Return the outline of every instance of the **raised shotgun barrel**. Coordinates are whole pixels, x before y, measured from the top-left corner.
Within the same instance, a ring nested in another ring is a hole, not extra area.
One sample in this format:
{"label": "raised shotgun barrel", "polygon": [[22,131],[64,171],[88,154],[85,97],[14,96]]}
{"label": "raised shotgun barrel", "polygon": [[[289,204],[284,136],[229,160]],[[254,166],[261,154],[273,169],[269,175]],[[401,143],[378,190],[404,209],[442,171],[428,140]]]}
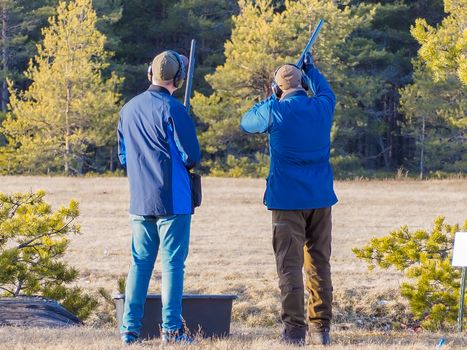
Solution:
{"label": "raised shotgun barrel", "polygon": [[320,19],[309,40],[298,61],[297,60],[297,65],[300,69],[303,65],[303,63],[306,55],[310,50],[316,40],[317,37],[320,31],[323,24],[324,24],[324,20]]}
{"label": "raised shotgun barrel", "polygon": [[184,99],[184,106],[185,106],[188,113],[189,115],[190,111],[190,102],[192,91],[193,78],[195,66],[195,60],[196,40],[192,38],[191,45],[189,61],[189,65],[187,75],[186,87]]}

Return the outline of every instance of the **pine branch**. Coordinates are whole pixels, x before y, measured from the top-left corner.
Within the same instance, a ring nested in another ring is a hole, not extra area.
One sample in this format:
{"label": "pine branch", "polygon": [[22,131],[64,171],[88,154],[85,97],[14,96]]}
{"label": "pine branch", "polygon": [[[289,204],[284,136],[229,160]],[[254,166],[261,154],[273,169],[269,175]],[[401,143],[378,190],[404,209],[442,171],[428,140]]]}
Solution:
{"label": "pine branch", "polygon": [[14,295],[14,292],[4,287],[1,287],[0,285],[0,290],[3,290],[13,295]]}
{"label": "pine branch", "polygon": [[17,249],[22,249],[28,247],[32,247],[31,244],[32,243],[37,240],[42,238],[46,236],[52,236],[60,233],[72,223],[75,219],[73,218],[69,221],[59,229],[57,230],[51,231],[35,237],[26,242],[23,243],[18,246]]}

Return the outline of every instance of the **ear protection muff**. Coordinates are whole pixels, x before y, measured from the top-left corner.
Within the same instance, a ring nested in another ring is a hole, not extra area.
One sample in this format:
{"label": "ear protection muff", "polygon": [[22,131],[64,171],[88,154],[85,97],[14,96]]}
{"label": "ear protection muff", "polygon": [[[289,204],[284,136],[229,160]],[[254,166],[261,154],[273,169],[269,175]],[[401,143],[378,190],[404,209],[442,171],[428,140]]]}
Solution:
{"label": "ear protection muff", "polygon": [[[182,86],[187,74],[186,71],[185,65],[183,63],[182,59],[178,53],[174,51],[170,50],[170,51],[173,55],[177,61],[179,67],[173,79],[173,84],[176,88],[180,88]],[[148,80],[152,83],[153,79],[152,62],[151,63],[148,68],[147,75]]]}
{"label": "ear protection muff", "polygon": [[307,91],[309,90],[309,87],[307,82],[307,78],[304,73],[297,65],[288,63],[280,66],[276,69],[273,76],[273,80],[271,84],[271,88],[276,97],[280,99],[283,93],[282,89],[280,88],[275,79],[276,79],[277,71],[278,73],[279,69],[286,65],[289,65],[295,67],[300,70],[301,74],[301,87]]}
{"label": "ear protection muff", "polygon": [[174,51],[171,51],[175,57],[179,65],[179,68],[176,73],[173,79],[173,83],[176,88],[180,88],[183,84],[183,83],[186,78],[186,71],[185,66],[183,63],[182,59],[178,53]]}
{"label": "ear protection muff", "polygon": [[147,77],[148,79],[151,83],[152,85],[153,78],[152,63],[152,61],[149,65],[147,72]]}

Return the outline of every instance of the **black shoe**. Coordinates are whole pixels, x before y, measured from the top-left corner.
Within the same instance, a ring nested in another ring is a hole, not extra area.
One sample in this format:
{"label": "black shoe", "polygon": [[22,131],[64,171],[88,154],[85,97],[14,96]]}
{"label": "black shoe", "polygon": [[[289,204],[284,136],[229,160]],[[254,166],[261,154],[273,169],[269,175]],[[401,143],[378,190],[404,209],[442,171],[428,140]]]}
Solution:
{"label": "black shoe", "polygon": [[302,336],[298,335],[299,336],[296,335],[292,336],[286,329],[284,329],[281,336],[280,341],[285,344],[289,345],[300,346],[304,346],[305,344],[305,335]]}

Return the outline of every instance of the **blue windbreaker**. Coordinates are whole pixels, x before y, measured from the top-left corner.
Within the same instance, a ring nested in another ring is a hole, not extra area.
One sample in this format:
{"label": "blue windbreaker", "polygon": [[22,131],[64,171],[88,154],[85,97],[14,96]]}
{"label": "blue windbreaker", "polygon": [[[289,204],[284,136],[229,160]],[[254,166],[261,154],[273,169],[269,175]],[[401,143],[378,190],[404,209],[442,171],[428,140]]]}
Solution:
{"label": "blue windbreaker", "polygon": [[189,214],[193,213],[189,175],[187,169],[196,166],[200,161],[200,151],[194,123],[183,105],[164,88],[152,85],[147,91],[133,98],[121,109],[118,127],[118,153],[121,164],[126,167],[130,186],[130,213],[137,215],[149,215],[158,216],[178,214]]}
{"label": "blue windbreaker", "polygon": [[338,201],[333,188],[333,172],[329,161],[330,153],[330,134],[336,100],[335,95],[323,75],[316,68],[310,68],[307,73],[314,96],[309,98],[304,90],[295,91],[283,96],[280,100],[273,96],[253,106],[243,117],[241,121],[241,128],[247,133],[268,133],[270,153],[270,168],[264,200],[264,204],[270,209],[279,210],[303,210],[330,207]]}

